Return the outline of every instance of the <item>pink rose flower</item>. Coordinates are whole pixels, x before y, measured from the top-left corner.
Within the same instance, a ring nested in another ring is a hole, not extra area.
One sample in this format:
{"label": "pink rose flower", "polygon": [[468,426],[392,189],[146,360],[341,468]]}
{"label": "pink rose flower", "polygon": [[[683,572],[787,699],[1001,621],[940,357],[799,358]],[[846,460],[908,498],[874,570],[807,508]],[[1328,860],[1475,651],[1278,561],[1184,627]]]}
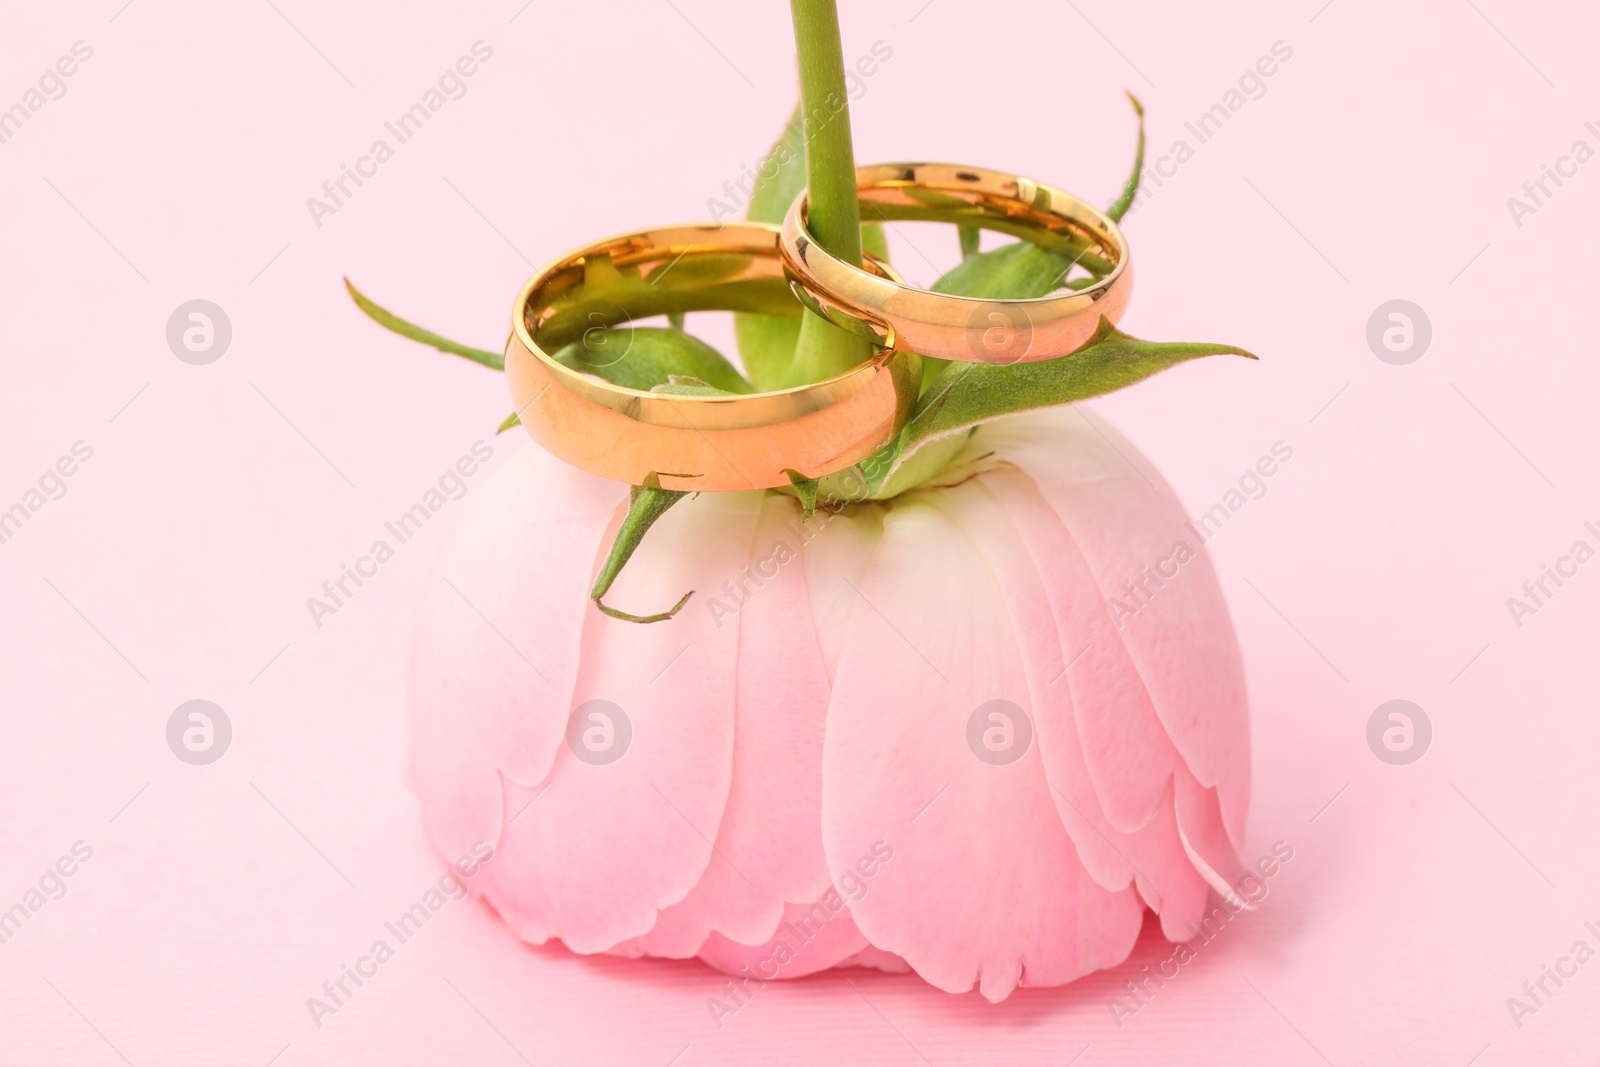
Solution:
{"label": "pink rose flower", "polygon": [[1150,907],[1170,940],[1186,939],[1209,907],[1208,893],[1234,883],[1249,794],[1249,730],[1241,659],[1223,597],[1203,546],[1169,487],[1133,446],[1095,416],[1063,407],[981,426],[956,461],[930,484],[888,501],[819,509],[807,523],[793,497],[776,493],[707,494],[682,502],[656,524],[606,600],[625,611],[651,612],[697,591],[673,621],[644,626],[607,618],[590,605],[587,590],[625,512],[627,488],[570,468],[525,442],[470,503],[429,590],[411,677],[412,772],[434,845],[448,857],[483,839],[496,850],[474,886],[522,938],[539,944],[558,937],[574,952],[699,958],[728,973],[770,981],[849,964],[913,970],[938,988],[1001,1000],[1017,986],[1054,986],[1126,959]]}

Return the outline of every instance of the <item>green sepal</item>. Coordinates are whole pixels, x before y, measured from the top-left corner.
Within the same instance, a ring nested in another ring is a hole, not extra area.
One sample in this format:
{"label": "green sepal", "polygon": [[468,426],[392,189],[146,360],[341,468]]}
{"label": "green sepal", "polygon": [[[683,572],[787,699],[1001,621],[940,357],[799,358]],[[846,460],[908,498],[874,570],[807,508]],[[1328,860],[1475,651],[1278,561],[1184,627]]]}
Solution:
{"label": "green sepal", "polygon": [[443,352],[459,355],[497,371],[504,371],[504,358],[503,354],[462,345],[416,325],[399,318],[370,300],[355,287],[348,278],[343,278],[347,290],[358,307],[381,326],[408,338],[431,346]]}
{"label": "green sepal", "polygon": [[[1018,241],[989,251],[969,253],[958,265],[938,279],[931,288],[933,292],[982,299],[1030,299],[1044,296],[1063,286],[1063,280],[1072,267],[1072,260],[1027,241]],[[925,357],[921,395],[926,396],[948,365],[948,361]]]}
{"label": "green sepal", "polygon": [[747,220],[774,224],[781,223],[790,205],[806,184],[804,129],[801,106],[797,103],[781,133],[759,165],[746,210]]}
{"label": "green sepal", "polygon": [[801,330],[800,319],[752,313],[735,313],[734,318],[734,334],[743,364],[750,380],[758,390],[765,391],[781,388],[780,382],[793,358]]}
{"label": "green sepal", "polygon": [[560,296],[541,314],[537,340],[549,351],[583,339],[592,330],[661,315],[708,310],[758,312],[798,320],[804,310],[782,277],[747,277],[751,255],[736,253],[709,253],[661,263],[644,272],[636,264],[617,269],[607,255],[597,254],[586,261],[583,281]]}
{"label": "green sepal", "polygon": [[659,384],[650,388],[652,393],[689,396],[716,396],[729,397],[738,395],[727,390],[717,388],[694,376],[672,375],[666,383]]}
{"label": "green sepal", "polygon": [[1130,92],[1126,93],[1138,117],[1138,131],[1136,152],[1132,171],[1125,183],[1121,194],[1115,202],[1106,210],[1106,214],[1114,221],[1119,221],[1133,204],[1140,186],[1146,149],[1145,114],[1142,103]]}
{"label": "green sepal", "polygon": [[624,387],[648,391],[676,376],[694,378],[727,393],[752,393],[753,388],[721,353],[701,339],[671,327],[596,327],[584,332],[583,338],[557,349],[551,356],[564,365]]}
{"label": "green sepal", "polygon": [[815,478],[808,478],[793,469],[784,468],[784,472],[788,477],[802,506],[802,521],[810,519],[815,510],[817,502],[819,479]]}
{"label": "green sepal", "polygon": [[862,245],[864,251],[886,262],[889,260],[889,252],[885,230],[881,224],[869,223],[863,223],[861,227]]}
{"label": "green sepal", "polygon": [[[757,167],[757,173],[745,213],[747,220],[777,224],[781,222],[790,204],[806,184],[804,135],[801,107],[797,104],[779,136]],[[735,335],[743,365],[751,381],[762,391],[775,389],[792,362],[800,330],[799,320],[738,312],[734,317]]]}
{"label": "green sepal", "polygon": [[908,453],[889,457],[885,468],[874,469],[881,479],[873,485],[873,497],[879,499],[888,499],[923,484],[943,472],[954,460],[957,454],[965,447],[972,428],[924,442]]}
{"label": "green sepal", "polygon": [[934,283],[930,290],[943,294],[993,300],[1040,298],[1064,286],[1066,275],[1073,265],[1071,260],[1026,241],[1019,241],[988,251],[969,255]]}
{"label": "green sepal", "polygon": [[814,313],[808,313],[802,318],[792,364],[778,383],[777,388],[792,388],[827,379],[843,373],[873,357],[876,348],[867,339],[844,329]]}
{"label": "green sepal", "polygon": [[904,429],[894,442],[863,463],[875,498],[890,495],[913,485],[897,475],[924,447],[965,434],[982,423],[1009,414],[1067,404],[1112,392],[1183,362],[1211,355],[1233,354],[1252,359],[1257,357],[1235,346],[1207,343],[1153,342],[1131,337],[1103,318],[1093,336],[1077,352],[1054,359],[1010,365],[948,363],[932,387],[923,394]]}
{"label": "green sepal", "polygon": [[661,488],[658,475],[652,472],[645,478],[645,485],[630,488],[629,509],[591,590],[590,597],[598,610],[610,617],[629,622],[644,624],[665,621],[675,616],[687,603],[694,591],[689,591],[668,611],[643,616],[631,614],[608,606],[602,600],[652,525],[675,504],[689,493]]}

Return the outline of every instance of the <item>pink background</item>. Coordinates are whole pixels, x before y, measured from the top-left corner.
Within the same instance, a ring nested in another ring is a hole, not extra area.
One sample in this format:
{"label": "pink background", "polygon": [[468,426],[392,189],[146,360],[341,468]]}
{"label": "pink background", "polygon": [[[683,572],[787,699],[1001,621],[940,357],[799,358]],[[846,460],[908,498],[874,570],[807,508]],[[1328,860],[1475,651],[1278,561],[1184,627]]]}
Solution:
{"label": "pink background", "polygon": [[[1519,1028],[1505,1002],[1600,920],[1596,687],[1600,563],[1590,563],[1519,629],[1504,602],[1600,520],[1593,328],[1600,162],[1588,164],[1517,227],[1505,203],[1596,121],[1595,15],[1578,4],[1345,0],[1217,5],[893,0],[845,3],[845,56],[894,48],[853,108],[858,160],[962,160],[1013,169],[1109,201],[1125,174],[1133,134],[1123,86],[1149,105],[1152,163],[1280,39],[1294,56],[1128,220],[1140,284],[1125,327],[1144,337],[1232,341],[1263,359],[1191,363],[1097,405],[1153,456],[1197,514],[1281,439],[1295,455],[1210,544],[1244,645],[1253,701],[1256,785],[1246,859],[1286,840],[1295,849],[1268,896],[1118,1029],[1106,1004],[1124,980],[1169,951],[1150,927],[1128,966],[1056,991],[1022,991],[1000,1006],[867,972],[770,986],[719,1031],[704,1005],[722,979],[698,964],[632,964],[522,947],[477,903],[452,904],[319,1030],[304,1004],[438,876],[404,778],[403,670],[419,585],[448,523],[434,522],[318,630],[304,602],[481,437],[503,458],[526,441],[490,435],[510,404],[496,375],[387,336],[353,310],[338,281],[347,273],[385,304],[464,342],[498,347],[513,294],[534,264],[601,234],[691,218],[767,146],[795,98],[787,4],[670,0],[609,4],[315,5],[299,0],[102,0],[18,8],[0,39],[0,108],[81,39],[94,54],[0,151],[0,286],[7,387],[0,395],[0,509],[12,505],[79,439],[94,455],[1,551],[0,909],[82,839],[94,854],[0,951],[0,1062],[81,1064],[579,1063],[1514,1064],[1591,1056],[1600,1012],[1600,961],[1587,965]],[[314,226],[304,203],[481,38],[494,57],[339,213]],[[220,762],[193,768],[167,751],[164,726],[176,705],[197,697],[225,708],[235,736]],[[163,337],[168,314],[194,297],[217,302],[233,322],[232,347],[209,367],[180,363]],[[1390,767],[1367,749],[1367,717],[1393,697],[1422,705],[1435,733],[1420,762]],[[1427,310],[1433,345],[1410,366],[1381,363],[1364,341],[1373,308],[1401,297]],[[897,263],[928,281],[919,257],[892,234]],[[950,236],[916,234],[944,259]]]}

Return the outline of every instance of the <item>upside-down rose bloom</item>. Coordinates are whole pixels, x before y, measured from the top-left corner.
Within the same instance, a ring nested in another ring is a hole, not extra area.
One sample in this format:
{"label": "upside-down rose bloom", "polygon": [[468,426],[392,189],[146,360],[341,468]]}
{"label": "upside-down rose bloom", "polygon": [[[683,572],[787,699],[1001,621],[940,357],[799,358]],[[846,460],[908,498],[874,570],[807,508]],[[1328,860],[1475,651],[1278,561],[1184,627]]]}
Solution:
{"label": "upside-down rose bloom", "polygon": [[1054,986],[1126,959],[1150,907],[1168,939],[1186,939],[1207,909],[1209,888],[1230,892],[1249,798],[1249,735],[1241,658],[1216,576],[1174,493],[1132,445],[1083,409],[1059,408],[983,424],[942,475],[891,500],[821,507],[806,521],[794,496],[775,492],[705,494],[685,500],[654,526],[607,599],[619,609],[650,612],[697,591],[676,619],[646,626],[599,613],[587,593],[627,508],[627,488],[570,468],[525,441],[470,505],[429,589],[412,677],[413,775],[436,848],[455,857],[481,839],[495,848],[475,887],[524,940],[560,939],[574,952],[700,959],[730,974],[768,981],[850,964],[913,971],[940,989],[1002,999],[1018,986]]}

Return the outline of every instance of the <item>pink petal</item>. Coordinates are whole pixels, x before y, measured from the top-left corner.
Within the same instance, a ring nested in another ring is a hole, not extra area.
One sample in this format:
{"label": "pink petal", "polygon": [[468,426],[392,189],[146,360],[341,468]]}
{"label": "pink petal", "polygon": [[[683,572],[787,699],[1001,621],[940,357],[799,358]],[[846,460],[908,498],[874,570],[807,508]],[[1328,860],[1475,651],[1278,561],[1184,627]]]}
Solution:
{"label": "pink petal", "polygon": [[829,891],[815,904],[792,904],[786,907],[781,922],[770,939],[756,946],[741,944],[719,934],[712,934],[699,953],[700,958],[717,969],[735,975],[750,974],[759,979],[797,978],[829,968],[867,949],[868,942],[851,919],[850,910],[836,893]]}
{"label": "pink petal", "polygon": [[1035,744],[1006,766],[982,762],[968,746],[969,721],[982,704],[1009,699],[1036,721],[1008,610],[981,556],[950,520],[915,496],[901,499],[885,519],[883,537],[865,574],[838,668],[824,749],[823,834],[831,871],[850,870],[860,859],[874,860],[875,871],[850,907],[856,923],[875,947],[898,954],[932,984],[956,993],[978,986],[989,1000],[1003,999],[1017,984],[1055,985],[1125,958],[1139,932],[1141,908],[1132,890],[1109,894],[1086,875],[1056,812]]}
{"label": "pink petal", "polygon": [[[1097,641],[1121,648],[1097,599],[1076,605],[1034,567],[1041,556],[1054,565],[1042,573],[1059,576],[1062,560],[1081,560],[1058,521],[1025,477],[1007,466],[935,498],[988,561],[1013,620],[1033,704],[1041,758],[1054,803],[1086,869],[1105,890],[1121,890],[1134,879],[1145,902],[1161,916],[1167,937],[1184,940],[1206,905],[1208,885],[1192,865],[1178,834],[1171,775],[1164,782],[1153,811],[1138,829],[1128,834],[1110,825],[1084,763],[1067,682],[1083,669],[1072,696],[1087,701],[1135,700],[1146,709],[1146,720],[1159,730],[1136,674],[1119,689],[1089,672],[1107,664],[1125,676],[1133,672],[1124,655],[1075,656],[1073,650]],[[1059,617],[1065,626],[1104,623],[1103,631],[1089,635],[1055,628]],[[1033,523],[1033,552],[1019,531]],[[1177,756],[1167,744],[1168,766],[1176,766]],[[1130,751],[1125,760],[1142,758]],[[1052,602],[1061,610],[1052,616]]]}
{"label": "pink petal", "polygon": [[1184,769],[1175,778],[1176,821],[1183,845],[1194,865],[1212,886],[1224,897],[1238,897],[1236,889],[1245,872],[1227,832],[1216,789],[1202,787],[1195,778]]}
{"label": "pink petal", "polygon": [[909,974],[911,969],[904,959],[894,954],[870,946],[858,953],[840,961],[837,967],[858,967],[879,970],[889,974]]}
{"label": "pink petal", "polygon": [[503,782],[500,775],[481,753],[461,743],[461,728],[453,728],[445,718],[430,716],[413,716],[411,738],[412,750],[429,752],[427,758],[412,757],[408,776],[414,789],[424,800],[420,808],[428,835],[444,860],[451,862],[473,854],[473,846],[480,842],[496,848],[501,838],[504,815]]}
{"label": "pink petal", "polygon": [[[974,437],[1029,474],[1082,551],[1104,597],[1113,597],[1137,611],[1132,617],[1121,616],[1119,632],[1164,727],[1200,784],[1217,788],[1230,838],[1241,841],[1249,794],[1249,727],[1242,662],[1223,595],[1201,541],[1169,486],[1143,456],[1104,421],[1078,407],[1011,418],[986,425]],[[1194,554],[1172,577],[1148,576],[1181,542]],[[1129,593],[1126,583],[1142,583],[1146,591]]]}
{"label": "pink petal", "polygon": [[586,592],[606,530],[626,489],[567,466],[525,441],[465,503],[465,512],[440,557],[426,592],[410,670],[409,713],[412,729],[410,772],[434,840],[450,860],[464,854],[475,840],[498,843],[501,819],[500,774],[527,784],[546,778],[561,742],[578,667],[581,624],[588,609]]}
{"label": "pink petal", "polygon": [[[988,556],[1037,573],[1035,580],[1016,575],[1006,584],[1008,600],[1020,602],[1042,586],[1046,618],[1053,618],[1059,637],[1055,638],[1063,662],[1050,664],[1048,689],[1067,708],[1061,716],[1047,716],[1040,726],[1047,775],[1058,791],[1086,766],[1097,805],[1110,825],[1127,834],[1138,830],[1153,817],[1180,758],[1151,704],[1143,682],[1108,614],[1093,576],[1075,542],[1027,477],[1003,468],[985,475],[983,482],[1003,504],[1015,527],[1006,544],[996,544]],[[1067,737],[1065,728],[1075,723],[1077,737]]]}
{"label": "pink petal", "polygon": [[747,568],[727,579],[738,588],[707,591],[702,611],[717,597],[718,626],[738,628],[737,701],[732,783],[714,854],[701,880],[683,901],[664,910],[642,944],[649,954],[682,958],[694,955],[714,930],[734,942],[758,946],[773,936],[787,902],[817,900],[831,884],[822,851],[819,823],[823,735],[830,685],[811,627],[799,506],[792,498],[773,494],[765,499]]}
{"label": "pink petal", "polygon": [[876,505],[859,508],[847,508],[837,513],[821,506],[802,527],[800,536],[805,542],[806,570],[813,623],[830,684],[836,672],[849,622],[860,602],[854,592],[882,535],[882,510]]}
{"label": "pink petal", "polygon": [[1135,883],[1142,898],[1160,917],[1163,935],[1170,941],[1186,941],[1194,936],[1194,927],[1206,910],[1209,902],[1209,884],[1194,864],[1179,833],[1173,783],[1169,783],[1155,818],[1135,835],[1119,842],[1135,872]]}
{"label": "pink petal", "polygon": [[[1119,843],[1128,838],[1108,823],[1084,762],[1067,674],[1068,655],[1065,642],[1044,590],[1046,580],[1017,532],[1017,526],[1035,515],[1001,510],[1020,486],[1031,491],[1031,484],[1014,471],[1002,469],[986,473],[982,480],[948,491],[949,511],[959,511],[959,526],[989,562],[1015,626],[1033,708],[1039,750],[1053,802],[1087,872],[1107,890],[1120,890],[1128,885],[1135,874]],[[1037,507],[1054,523],[1054,515],[1038,500]]]}
{"label": "pink petal", "polygon": [[[567,743],[566,712],[562,711],[562,740],[545,791],[507,789],[510,816],[495,862],[484,867],[484,893],[523,937],[538,942],[555,935],[579,953],[598,952],[650,930],[660,909],[684,899],[707,868],[730,788],[734,726],[734,674],[729,668],[737,654],[738,626],[717,627],[705,605],[692,601],[675,620],[646,625],[614,620],[590,608],[583,622],[583,657],[570,705],[580,710],[593,701],[610,701],[631,724],[631,743],[614,763],[595,763],[582,742]],[[748,558],[761,495],[706,494],[680,503],[653,527],[607,599],[622,610],[654,611],[674,603],[684,590],[713,591]],[[524,587],[517,591],[532,602],[541,601],[541,589]],[[534,553],[556,547],[530,544],[523,551]],[[610,709],[599,708],[617,724],[623,720]],[[612,735],[612,745],[625,736],[619,727]]]}

